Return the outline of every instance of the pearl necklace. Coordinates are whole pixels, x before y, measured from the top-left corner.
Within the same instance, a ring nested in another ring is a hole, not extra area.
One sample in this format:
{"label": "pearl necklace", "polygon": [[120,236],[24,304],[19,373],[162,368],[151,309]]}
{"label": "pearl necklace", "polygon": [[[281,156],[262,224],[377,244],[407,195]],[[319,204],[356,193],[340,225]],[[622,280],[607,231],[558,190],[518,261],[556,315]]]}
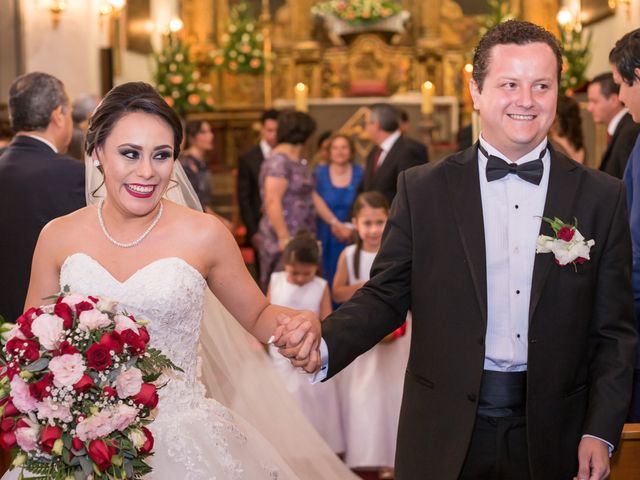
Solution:
{"label": "pearl necklace", "polygon": [[103,217],[102,213],[102,209],[104,204],[104,199],[98,205],[97,212],[98,210],[98,218],[100,226],[104,234],[110,242],[117,246],[121,248],[129,248],[137,246],[151,231],[155,227],[159,221],[161,217],[163,210],[163,205],[161,201],[160,206],[158,212],[152,222],[146,230],[136,239],[131,242],[127,243],[120,242],[114,239],[109,233],[106,228]]}

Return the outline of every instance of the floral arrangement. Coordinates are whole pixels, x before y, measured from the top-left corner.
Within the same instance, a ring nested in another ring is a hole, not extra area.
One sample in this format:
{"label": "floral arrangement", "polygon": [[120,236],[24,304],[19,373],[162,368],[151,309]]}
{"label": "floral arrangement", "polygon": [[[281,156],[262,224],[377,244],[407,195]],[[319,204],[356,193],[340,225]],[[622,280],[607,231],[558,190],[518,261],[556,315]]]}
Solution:
{"label": "floral arrangement", "polygon": [[587,84],[586,72],[591,60],[591,51],[592,31],[585,37],[582,29],[578,28],[559,25],[560,39],[563,50],[563,67],[560,85],[560,92],[570,96],[574,92]]}
{"label": "floral arrangement", "polygon": [[539,235],[536,246],[536,253],[553,253],[555,257],[555,263],[560,266],[573,265],[575,269],[578,264],[582,264],[590,260],[590,249],[596,243],[593,239],[586,241],[584,237],[577,229],[577,219],[574,219],[574,224],[568,224],[564,222],[557,217],[553,219],[543,217],[543,221],[547,222],[551,227],[554,232],[555,237],[543,235]]}
{"label": "floral arrangement", "polygon": [[215,68],[224,69],[233,74],[239,73],[260,74],[265,70],[265,61],[263,51],[263,35],[257,30],[256,21],[247,3],[243,2],[234,6],[230,13],[231,20],[226,32],[222,38],[222,48],[211,52],[210,57]]}
{"label": "floral arrangement", "polygon": [[117,305],[109,299],[70,293],[66,290],[55,298],[55,304],[27,310],[8,331],[3,327],[3,335],[6,339],[2,352],[2,369],[0,373],[0,448],[12,449],[13,459],[12,468],[22,468],[21,476],[28,472],[36,478],[60,480],[103,479],[138,479],[152,471],[145,459],[151,455],[154,442],[153,436],[146,426],[151,422],[150,415],[158,402],[157,386],[153,383],[168,369],[181,370],[158,350],[149,346],[149,336],[144,321],[116,310]]}
{"label": "floral arrangement", "polygon": [[182,40],[176,34],[172,33],[165,37],[162,50],[154,56],[155,66],[155,72],[154,79],[157,91],[163,96],[165,100],[179,115],[183,116],[190,112],[204,112],[213,110],[214,102],[211,93],[211,85],[202,81],[202,76],[196,65],[192,60],[190,44]]}
{"label": "floral arrangement", "polygon": [[312,14],[321,16],[331,14],[351,24],[364,24],[384,19],[401,12],[401,6],[394,1],[380,0],[331,0],[317,3],[311,10]]}
{"label": "floral arrangement", "polygon": [[511,10],[512,6],[510,0],[488,0],[489,13],[479,16],[479,34],[481,38],[487,31],[501,23],[506,21],[515,19],[516,17]]}

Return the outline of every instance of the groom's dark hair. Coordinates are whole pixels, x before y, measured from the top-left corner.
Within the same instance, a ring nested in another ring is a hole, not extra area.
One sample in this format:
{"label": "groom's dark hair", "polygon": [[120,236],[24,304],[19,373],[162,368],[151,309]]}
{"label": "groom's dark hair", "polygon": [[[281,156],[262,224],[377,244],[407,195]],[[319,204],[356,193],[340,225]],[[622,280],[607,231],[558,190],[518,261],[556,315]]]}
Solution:
{"label": "groom's dark hair", "polygon": [[530,22],[515,20],[510,20],[499,24],[489,30],[480,40],[475,50],[473,61],[473,77],[481,93],[484,81],[490,66],[493,47],[506,44],[525,45],[532,43],[543,43],[548,45],[555,55],[557,62],[557,74],[559,83],[562,69],[562,48],[556,37],[552,33],[541,27]]}
{"label": "groom's dark hair", "polygon": [[630,86],[637,80],[640,80],[640,76],[634,71],[640,67],[640,27],[626,34],[620,39],[616,43],[609,56],[609,62],[615,65],[623,81]]}
{"label": "groom's dark hair", "polygon": [[173,153],[174,159],[178,158],[183,135],[183,128],[179,117],[175,112],[155,90],[151,85],[143,82],[129,82],[112,88],[100,103],[90,120],[85,143],[85,152],[90,156],[95,149],[103,145],[118,120],[128,113],[140,112],[159,117],[169,125],[173,131],[174,137],[174,148]]}

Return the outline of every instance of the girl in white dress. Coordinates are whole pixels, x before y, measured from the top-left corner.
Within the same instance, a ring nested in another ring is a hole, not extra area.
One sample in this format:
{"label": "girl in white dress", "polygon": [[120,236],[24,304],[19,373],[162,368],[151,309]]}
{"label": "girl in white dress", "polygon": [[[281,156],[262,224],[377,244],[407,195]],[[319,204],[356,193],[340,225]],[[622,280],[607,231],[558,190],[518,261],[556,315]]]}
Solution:
{"label": "girl in white dress", "polygon": [[[287,245],[283,252],[284,271],[271,274],[267,297],[272,304],[298,309],[309,310],[317,314],[322,321],[331,311],[330,296],[327,281],[317,275],[320,258],[320,249],[314,234],[302,229]],[[288,390],[298,401],[300,407],[311,423],[334,451],[341,454],[344,450],[344,443],[336,387],[336,383],[331,381],[312,385],[307,375],[297,373],[286,358],[281,355],[276,348],[270,345],[269,352]]]}
{"label": "girl in white dress", "polygon": [[[269,305],[246,269],[235,240],[219,220],[170,201],[164,195],[177,190],[175,177],[182,132],[180,120],[150,85],[138,82],[120,85],[107,94],[90,121],[85,150],[93,162],[87,169],[103,179],[99,189],[88,178],[89,200],[97,197],[100,201],[49,223],[42,231],[35,250],[26,306],[36,306],[66,285],[78,293],[110,297],[131,313],[150,320],[151,342],[185,371],[161,390],[155,421],[149,426],[156,438],[150,480],[268,479],[351,478],[347,469],[330,460],[333,455],[286,397],[278,396],[276,382],[265,385],[261,377],[270,378],[269,372],[255,371],[255,383],[262,386],[261,398],[245,399],[250,403],[270,405],[272,422],[281,425],[294,422],[289,431],[292,437],[302,428],[297,444],[313,443],[315,451],[325,451],[310,465],[293,452],[285,459],[276,446],[237,414],[206,395],[197,375],[197,351],[202,321],[210,321],[212,312],[222,324],[237,321],[208,305],[220,301],[246,330],[264,343],[272,336],[278,344],[301,345],[308,353],[318,345],[321,327],[313,312],[297,312],[287,308]],[[314,371],[319,359],[316,351],[305,368]],[[182,186],[195,198],[182,171]],[[220,383],[220,389],[230,393],[234,385]],[[18,478],[16,469],[6,474],[3,479]],[[265,424],[260,430],[280,431]],[[224,334],[213,331],[211,337]]]}
{"label": "girl in white dress", "polygon": [[[342,410],[345,440],[345,461],[351,468],[364,470],[393,467],[404,377],[410,346],[410,340],[407,329],[408,321],[404,327],[393,333],[380,343],[358,358],[340,373],[337,379],[340,405]],[[339,258],[333,285],[333,297],[336,302],[345,302],[368,280],[372,263],[380,246],[382,234],[388,215],[388,206],[384,197],[377,192],[368,192],[357,196],[353,206],[353,223],[358,234],[357,243],[346,247]]]}

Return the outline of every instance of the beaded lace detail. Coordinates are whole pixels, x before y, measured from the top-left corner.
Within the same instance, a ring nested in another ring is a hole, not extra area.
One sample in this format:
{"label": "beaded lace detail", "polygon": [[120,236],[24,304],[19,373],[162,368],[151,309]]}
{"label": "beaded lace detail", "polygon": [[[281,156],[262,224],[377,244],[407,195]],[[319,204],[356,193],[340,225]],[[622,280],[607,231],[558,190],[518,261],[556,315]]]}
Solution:
{"label": "beaded lace detail", "polygon": [[[160,400],[156,419],[150,426],[156,440],[155,455],[152,461],[153,470],[152,479],[169,479],[172,475],[163,468],[166,455],[183,470],[180,478],[189,480],[238,479],[250,478],[279,479],[278,469],[272,465],[269,458],[258,458],[257,452],[251,453],[253,445],[244,430],[244,424],[237,421],[229,410],[213,399],[205,398],[205,388],[198,379],[197,352],[203,308],[203,294],[207,284],[200,273],[185,261],[177,257],[162,258],[147,265],[122,282],[118,281],[96,260],[81,252],[68,257],[60,270],[60,287],[67,285],[75,292],[108,297],[117,301],[120,308],[140,318],[150,320],[149,330],[152,345],[160,350],[185,371],[174,373],[167,385],[159,391]],[[241,459],[232,453],[245,452]]]}

